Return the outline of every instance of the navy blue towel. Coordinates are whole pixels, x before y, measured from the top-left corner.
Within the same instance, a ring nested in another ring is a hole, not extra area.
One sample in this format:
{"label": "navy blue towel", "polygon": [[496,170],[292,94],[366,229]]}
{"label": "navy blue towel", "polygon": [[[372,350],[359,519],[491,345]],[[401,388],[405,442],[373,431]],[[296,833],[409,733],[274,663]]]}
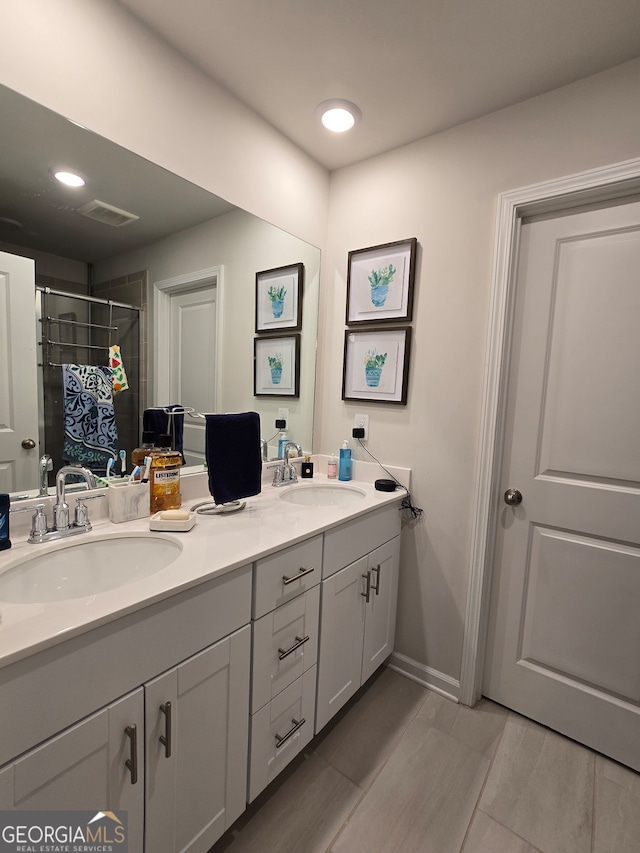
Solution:
{"label": "navy blue towel", "polygon": [[260,416],[255,412],[232,414],[205,414],[206,424],[205,455],[208,468],[209,488],[216,504],[222,504],[256,495],[261,492],[261,476],[262,462],[260,448]]}
{"label": "navy blue towel", "polygon": [[[143,422],[142,429],[146,432],[153,432],[155,435],[155,443],[157,443],[159,435],[166,434],[170,435],[172,440],[172,449],[179,451],[182,455],[184,465],[183,442],[184,414],[182,412],[183,406],[179,404],[174,404],[166,407],[145,409],[143,413]],[[167,413],[176,409],[180,410],[180,413],[171,415]]]}

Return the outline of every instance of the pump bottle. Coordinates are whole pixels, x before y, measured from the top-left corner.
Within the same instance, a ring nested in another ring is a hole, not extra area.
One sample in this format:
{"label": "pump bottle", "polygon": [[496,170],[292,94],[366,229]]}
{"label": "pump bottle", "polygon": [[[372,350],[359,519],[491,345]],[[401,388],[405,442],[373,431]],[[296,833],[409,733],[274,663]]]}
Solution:
{"label": "pump bottle", "polygon": [[338,479],[342,481],[347,481],[351,480],[351,468],[352,464],[351,455],[351,449],[349,448],[348,441],[344,440],[343,444],[339,452],[339,460]]}

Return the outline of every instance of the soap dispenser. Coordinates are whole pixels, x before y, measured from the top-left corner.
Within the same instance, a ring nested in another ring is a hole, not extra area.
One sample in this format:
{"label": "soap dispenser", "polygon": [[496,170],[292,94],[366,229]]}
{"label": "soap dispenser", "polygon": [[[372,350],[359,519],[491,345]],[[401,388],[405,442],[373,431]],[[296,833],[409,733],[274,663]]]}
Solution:
{"label": "soap dispenser", "polygon": [[339,462],[338,479],[342,481],[347,481],[351,480],[351,450],[349,447],[348,441],[345,439],[339,453]]}

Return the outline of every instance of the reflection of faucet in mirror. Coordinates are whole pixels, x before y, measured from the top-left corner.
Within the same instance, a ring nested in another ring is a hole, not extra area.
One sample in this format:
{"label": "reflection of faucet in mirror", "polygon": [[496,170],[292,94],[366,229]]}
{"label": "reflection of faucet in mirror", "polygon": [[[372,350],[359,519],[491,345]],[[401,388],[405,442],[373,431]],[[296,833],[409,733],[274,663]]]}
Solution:
{"label": "reflection of faucet in mirror", "polygon": [[48,473],[53,470],[53,460],[49,454],[44,454],[39,461],[39,496],[48,496]]}

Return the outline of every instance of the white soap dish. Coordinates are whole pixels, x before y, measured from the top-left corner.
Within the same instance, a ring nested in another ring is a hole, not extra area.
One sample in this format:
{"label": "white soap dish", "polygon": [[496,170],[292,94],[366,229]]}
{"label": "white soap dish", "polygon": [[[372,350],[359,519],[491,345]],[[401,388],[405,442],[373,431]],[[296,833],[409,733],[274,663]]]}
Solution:
{"label": "white soap dish", "polygon": [[149,526],[151,531],[180,532],[188,532],[195,526],[197,513],[193,511],[189,511],[189,515],[188,519],[168,519],[162,518],[162,511],[159,511],[150,517],[150,522]]}

